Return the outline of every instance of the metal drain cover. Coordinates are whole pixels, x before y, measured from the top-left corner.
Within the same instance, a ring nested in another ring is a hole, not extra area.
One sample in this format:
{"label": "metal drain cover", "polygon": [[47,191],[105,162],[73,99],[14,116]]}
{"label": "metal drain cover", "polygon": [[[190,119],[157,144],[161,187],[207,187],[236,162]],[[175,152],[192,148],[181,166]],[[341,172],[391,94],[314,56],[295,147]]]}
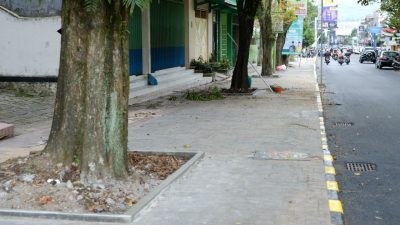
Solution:
{"label": "metal drain cover", "polygon": [[346,163],[346,169],[355,172],[360,172],[375,171],[377,167],[377,165],[372,163],[368,163],[354,162],[348,162],[350,163]]}
{"label": "metal drain cover", "polygon": [[340,127],[349,127],[354,125],[354,123],[352,122],[336,122],[332,125]]}

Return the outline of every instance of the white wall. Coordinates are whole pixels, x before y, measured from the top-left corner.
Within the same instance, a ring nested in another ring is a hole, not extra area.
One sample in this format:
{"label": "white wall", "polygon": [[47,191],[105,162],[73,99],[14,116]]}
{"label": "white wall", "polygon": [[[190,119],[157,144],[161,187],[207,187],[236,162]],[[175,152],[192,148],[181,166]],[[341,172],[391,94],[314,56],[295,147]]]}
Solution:
{"label": "white wall", "polygon": [[0,7],[0,76],[32,76],[36,77],[47,76],[57,76],[58,72],[60,52],[60,41],[61,35],[57,31],[61,26],[61,21],[60,17],[30,18],[20,17]]}

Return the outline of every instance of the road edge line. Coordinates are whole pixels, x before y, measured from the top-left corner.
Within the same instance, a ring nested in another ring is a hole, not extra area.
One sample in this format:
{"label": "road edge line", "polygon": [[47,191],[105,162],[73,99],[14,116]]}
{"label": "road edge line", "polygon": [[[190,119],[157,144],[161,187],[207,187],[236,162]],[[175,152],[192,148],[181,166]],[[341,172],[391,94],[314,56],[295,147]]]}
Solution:
{"label": "road edge line", "polygon": [[336,179],[336,171],[333,165],[334,160],[332,156],[328,146],[325,126],[324,119],[324,113],[322,101],[321,94],[318,82],[316,63],[317,61],[317,56],[314,60],[314,75],[316,82],[316,90],[315,95],[317,103],[319,120],[320,124],[321,138],[321,147],[323,152],[323,156],[325,172],[326,187],[328,196],[328,204],[330,213],[331,225],[344,225],[343,215],[344,215],[343,205],[338,196],[339,188],[338,183]]}

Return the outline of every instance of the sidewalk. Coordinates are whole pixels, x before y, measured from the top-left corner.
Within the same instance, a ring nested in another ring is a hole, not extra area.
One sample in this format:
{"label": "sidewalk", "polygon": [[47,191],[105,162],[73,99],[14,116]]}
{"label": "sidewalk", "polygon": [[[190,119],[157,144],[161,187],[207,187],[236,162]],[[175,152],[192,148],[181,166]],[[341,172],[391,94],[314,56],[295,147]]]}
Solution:
{"label": "sidewalk", "polygon": [[[265,91],[266,87],[260,78],[253,78],[253,85],[259,88],[255,96],[230,96],[223,100],[207,102],[184,102],[158,109],[156,104],[141,110],[139,115],[154,115],[137,119],[131,119],[129,127],[129,150],[154,150],[158,151],[177,150],[204,151],[206,155],[203,160],[167,189],[146,209],[136,219],[131,225],[196,225],[200,224],[219,225],[331,225],[326,187],[319,118],[312,61],[302,62],[301,68],[296,67],[279,73],[281,77],[268,79],[269,84],[277,84],[289,89],[280,94],[275,94]],[[4,218],[0,218],[0,224],[100,224],[71,221],[57,221]],[[281,159],[271,160],[253,158],[254,152],[265,157],[273,156]],[[306,158],[298,160],[289,157],[295,154]],[[229,86],[229,80],[222,85]]]}

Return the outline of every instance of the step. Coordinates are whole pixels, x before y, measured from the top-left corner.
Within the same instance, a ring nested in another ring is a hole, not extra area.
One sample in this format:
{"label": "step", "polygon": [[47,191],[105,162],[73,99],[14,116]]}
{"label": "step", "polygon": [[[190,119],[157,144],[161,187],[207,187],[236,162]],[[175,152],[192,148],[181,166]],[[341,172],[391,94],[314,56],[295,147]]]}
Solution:
{"label": "step", "polygon": [[169,83],[168,85],[158,86],[152,86],[147,89],[140,90],[136,91],[130,93],[129,104],[133,104],[142,102],[146,101],[163,96],[169,95],[174,93],[174,92],[187,90],[196,87],[209,83],[213,80],[209,77],[203,78],[201,74],[195,74],[194,76],[179,80],[179,81]]}
{"label": "step", "polygon": [[134,88],[130,88],[130,96],[136,96],[142,94],[147,94],[151,92],[154,92],[173,86],[171,87],[176,86],[187,81],[191,81],[200,80],[202,79],[202,75],[196,74],[191,74],[190,76],[180,77],[178,78],[180,79],[174,79],[176,80],[171,79],[165,82],[161,83],[158,84],[160,85],[152,86],[148,86],[148,85],[140,87]]}
{"label": "step", "polygon": [[[158,86],[163,85],[167,83],[176,81],[177,80],[192,76],[194,76],[194,71],[192,70],[185,70],[176,73],[166,74],[160,75],[156,77],[157,81],[158,81],[158,85],[155,86]],[[147,85],[147,79],[143,79],[145,78],[143,77],[139,80],[135,80],[135,82],[131,82],[130,87],[131,90],[138,90],[145,89],[153,86]]]}
{"label": "step", "polygon": [[[174,80],[179,78],[180,77],[190,75],[194,73],[194,70],[178,69],[173,70],[169,70],[167,71],[172,71],[174,72],[166,73],[163,71],[163,73],[153,74],[151,75],[155,76],[159,84],[166,82],[168,80]],[[132,88],[136,88],[144,86],[147,86],[147,80],[146,76],[138,76],[133,79],[131,79],[130,83],[130,87]]]}

